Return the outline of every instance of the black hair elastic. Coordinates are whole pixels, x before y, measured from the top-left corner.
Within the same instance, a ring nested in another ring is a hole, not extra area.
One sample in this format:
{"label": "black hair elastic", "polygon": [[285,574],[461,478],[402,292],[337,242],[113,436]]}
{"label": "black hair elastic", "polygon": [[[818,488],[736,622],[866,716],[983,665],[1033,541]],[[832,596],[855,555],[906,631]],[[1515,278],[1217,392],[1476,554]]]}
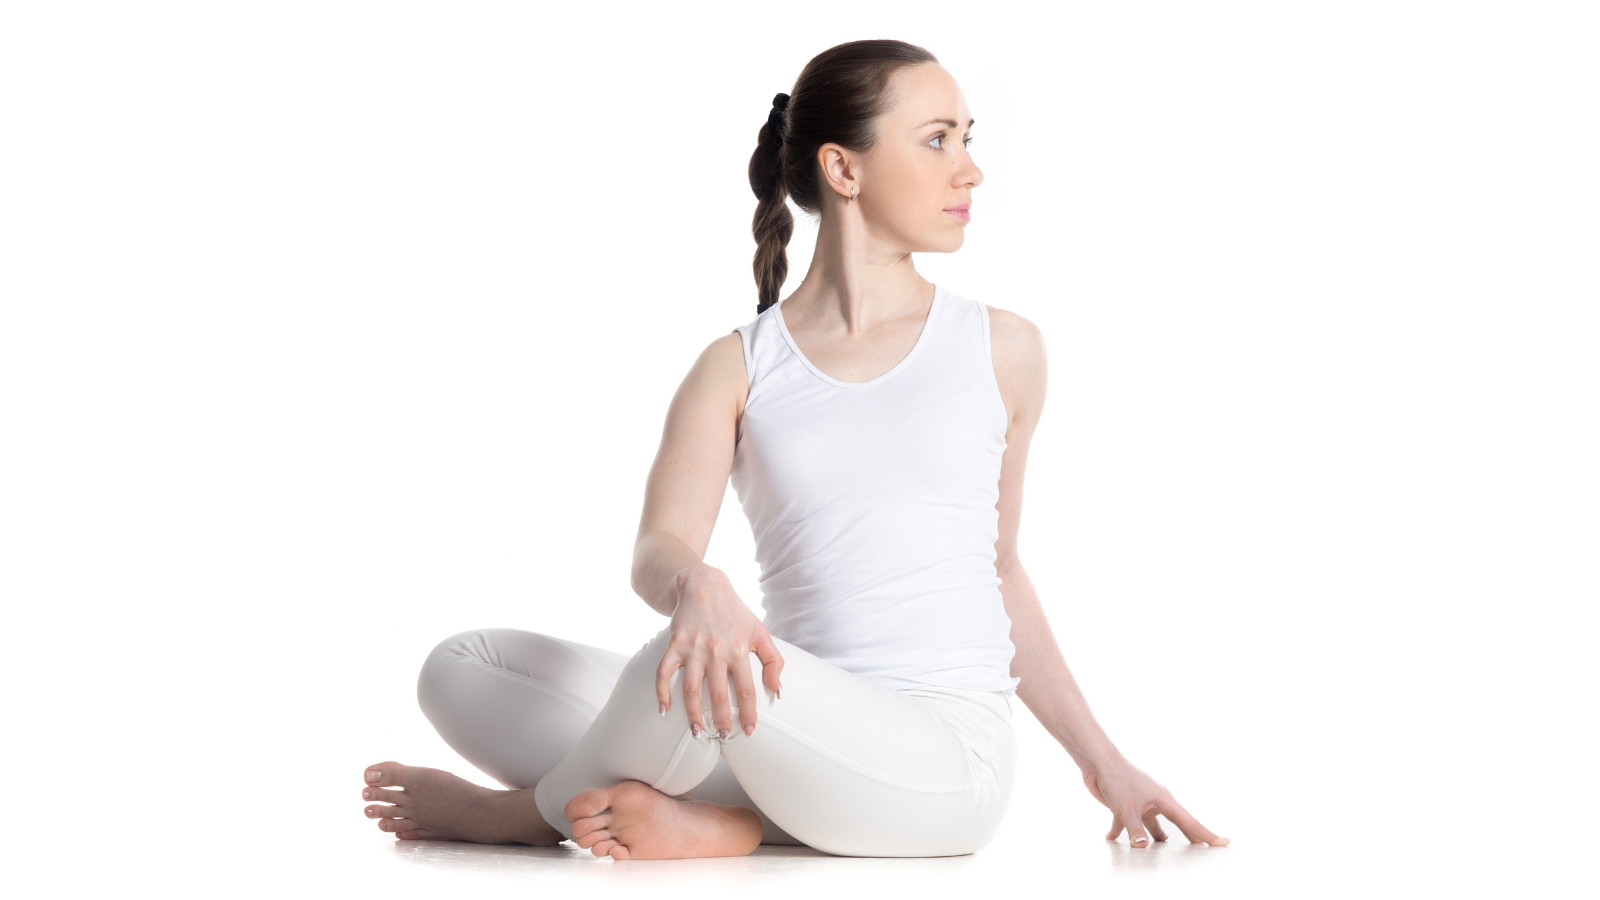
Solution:
{"label": "black hair elastic", "polygon": [[790,99],[790,95],[780,92],[774,96],[772,108],[768,117],[768,124],[780,144],[782,141],[782,132],[784,116],[783,112],[786,108]]}

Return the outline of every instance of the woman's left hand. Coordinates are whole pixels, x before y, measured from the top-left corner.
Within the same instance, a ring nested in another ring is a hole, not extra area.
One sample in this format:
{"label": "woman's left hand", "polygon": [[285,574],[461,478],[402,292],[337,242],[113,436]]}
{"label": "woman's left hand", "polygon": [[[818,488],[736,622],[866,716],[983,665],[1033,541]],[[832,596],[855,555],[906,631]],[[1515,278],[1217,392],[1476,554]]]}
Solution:
{"label": "woman's left hand", "polygon": [[1151,836],[1156,841],[1166,841],[1166,836],[1156,817],[1159,813],[1176,825],[1192,843],[1202,842],[1212,846],[1226,846],[1230,839],[1221,838],[1203,826],[1175,800],[1169,791],[1126,760],[1120,759],[1114,763],[1083,774],[1083,779],[1088,789],[1095,798],[1113,812],[1113,823],[1105,839],[1114,841],[1126,828],[1132,847],[1149,847]]}

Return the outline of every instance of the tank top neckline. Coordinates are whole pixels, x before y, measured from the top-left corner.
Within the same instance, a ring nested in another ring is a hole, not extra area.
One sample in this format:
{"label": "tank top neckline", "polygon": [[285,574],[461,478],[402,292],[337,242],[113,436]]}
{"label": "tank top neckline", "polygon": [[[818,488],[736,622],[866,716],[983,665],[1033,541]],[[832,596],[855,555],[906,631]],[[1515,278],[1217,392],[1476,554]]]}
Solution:
{"label": "tank top neckline", "polygon": [[827,383],[841,388],[854,389],[866,388],[883,381],[908,366],[927,342],[945,289],[935,283],[935,290],[926,319],[917,340],[905,357],[887,371],[865,382],[846,382],[837,380],[824,373],[806,357],[787,328],[781,312],[782,300],[772,310],[780,333],[788,346],[802,364],[817,377]]}

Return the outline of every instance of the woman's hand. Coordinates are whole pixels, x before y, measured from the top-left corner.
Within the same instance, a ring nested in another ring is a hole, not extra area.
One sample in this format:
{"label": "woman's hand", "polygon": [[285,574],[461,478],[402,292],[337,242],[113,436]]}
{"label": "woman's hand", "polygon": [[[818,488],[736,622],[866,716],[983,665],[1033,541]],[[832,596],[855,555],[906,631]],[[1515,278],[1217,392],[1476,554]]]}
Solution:
{"label": "woman's hand", "polygon": [[747,736],[752,733],[757,720],[756,693],[747,654],[755,651],[763,665],[763,682],[777,694],[783,661],[767,629],[736,594],[724,572],[701,562],[681,569],[675,578],[678,600],[671,617],[671,637],[657,669],[656,690],[662,713],[671,708],[670,680],[677,668],[684,668],[682,691],[692,733],[699,736],[702,681],[709,684],[714,727],[724,739],[732,729],[728,683],[730,674],[739,699],[740,723]]}
{"label": "woman's hand", "polygon": [[1166,841],[1166,836],[1157,819],[1157,814],[1166,816],[1192,842],[1203,842],[1211,846],[1226,846],[1230,840],[1219,837],[1202,825],[1175,800],[1169,791],[1126,760],[1120,760],[1096,770],[1085,770],[1083,778],[1090,793],[1100,802],[1113,812],[1113,823],[1105,839],[1115,841],[1126,827],[1133,847],[1147,847],[1151,845],[1146,833],[1156,841]]}

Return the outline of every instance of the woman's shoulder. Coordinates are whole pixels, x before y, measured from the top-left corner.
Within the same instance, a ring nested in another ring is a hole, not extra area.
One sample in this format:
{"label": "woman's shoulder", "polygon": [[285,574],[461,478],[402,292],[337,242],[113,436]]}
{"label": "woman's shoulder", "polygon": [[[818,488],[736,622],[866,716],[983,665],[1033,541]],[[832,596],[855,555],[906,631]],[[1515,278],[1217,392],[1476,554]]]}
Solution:
{"label": "woman's shoulder", "polygon": [[1041,364],[1045,355],[1045,346],[1042,332],[1035,323],[1017,313],[985,304],[989,315],[991,340],[998,364],[1001,353],[1024,363],[1036,360]]}
{"label": "woman's shoulder", "polygon": [[991,352],[996,379],[1007,407],[1013,416],[1025,412],[1035,417],[1042,406],[1047,380],[1047,356],[1042,332],[1032,321],[1014,312],[989,306]]}

